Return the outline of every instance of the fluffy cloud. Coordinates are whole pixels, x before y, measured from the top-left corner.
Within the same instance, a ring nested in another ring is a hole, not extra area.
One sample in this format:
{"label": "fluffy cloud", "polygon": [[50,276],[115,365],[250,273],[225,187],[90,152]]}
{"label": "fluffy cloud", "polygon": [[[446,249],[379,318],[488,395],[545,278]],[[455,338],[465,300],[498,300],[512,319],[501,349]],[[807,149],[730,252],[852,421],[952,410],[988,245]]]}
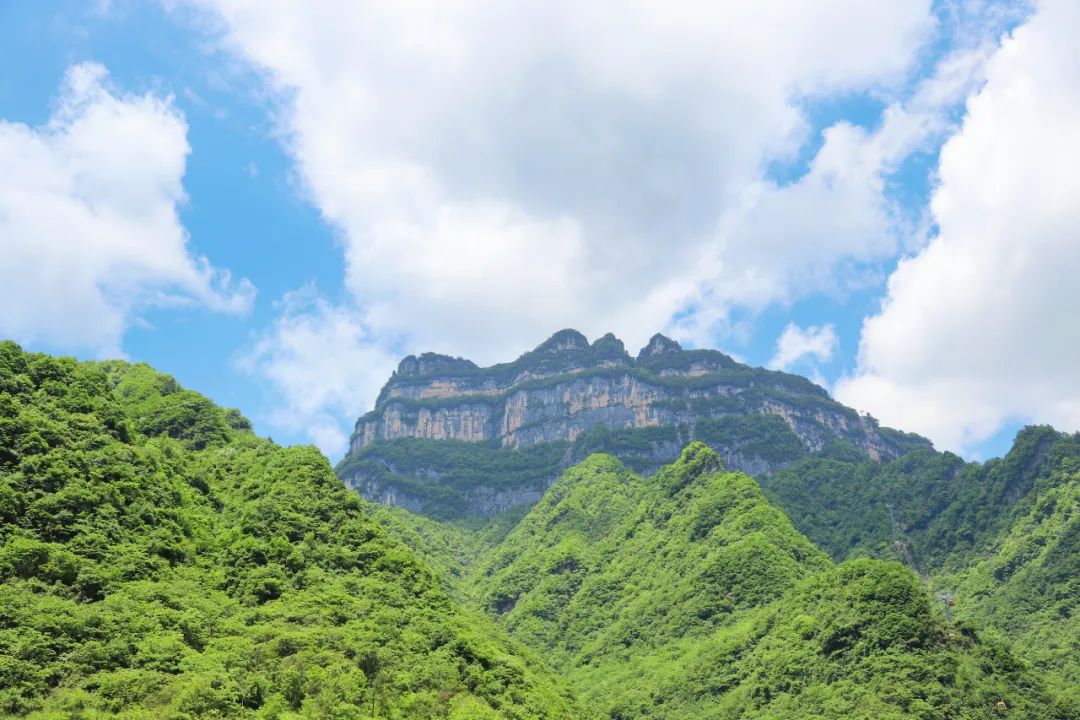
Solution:
{"label": "fluffy cloud", "polygon": [[279,304],[281,312],[271,328],[259,336],[253,348],[239,359],[240,367],[265,378],[282,401],[268,420],[276,426],[292,432],[305,432],[328,456],[337,457],[345,450],[348,438],[341,426],[341,418],[355,418],[365,410],[364,403],[374,397],[381,383],[394,368],[394,359],[377,348],[355,310],[330,305],[309,287],[287,295]]}
{"label": "fluffy cloud", "polygon": [[801,360],[808,357],[820,362],[828,362],[832,357],[838,344],[838,339],[834,327],[830,324],[802,328],[794,324],[787,324],[776,342],[776,353],[767,366],[773,369],[788,369]]}
{"label": "fluffy cloud", "polygon": [[[877,265],[914,243],[918,227],[888,199],[887,178],[909,154],[940,138],[949,125],[947,109],[970,88],[986,52],[976,43],[966,43],[914,91],[910,74],[920,49],[940,31],[929,1],[833,0],[816,3],[752,0],[719,4],[623,2],[328,2],[316,4],[258,0],[190,0],[212,24],[220,45],[261,70],[280,101],[281,132],[307,193],[342,236],[348,291],[360,309],[370,345],[392,338],[409,350],[434,349],[488,362],[510,358],[560,327],[573,326],[593,336],[612,330],[634,348],[659,328],[695,344],[715,344],[736,306],[754,311],[822,291],[837,293],[881,276]],[[808,100],[866,91],[894,100],[872,132],[843,122],[828,128],[806,174],[787,184],[768,179],[769,164],[793,162],[815,133],[802,109]]]}
{"label": "fluffy cloud", "polygon": [[[837,206],[866,201],[861,175],[801,192],[775,193],[758,185],[767,162],[790,156],[808,136],[800,104],[806,98],[899,82],[932,27],[928,2],[834,0],[814,6],[755,0],[710,8],[697,3],[571,3],[387,2],[306,4],[241,0],[206,1],[220,19],[223,43],[264,70],[285,99],[282,127],[312,199],[344,235],[348,287],[369,314],[374,332],[408,333],[417,343],[488,360],[503,359],[559,326],[576,325],[593,335],[611,329],[637,345],[682,309],[710,311],[730,300],[705,290],[729,284],[759,304],[788,294],[787,274],[798,273],[805,244],[795,242],[793,228],[819,199]],[[877,206],[858,214],[836,213],[814,227],[835,243],[814,257],[817,276],[842,259],[872,260],[894,248],[889,235],[881,241],[882,217]],[[776,222],[747,234],[778,210],[793,221],[778,231]],[[776,271],[777,250],[801,256]],[[820,278],[806,277],[803,287],[818,287]],[[697,266],[710,268],[709,276],[686,271]],[[775,247],[756,251],[764,238]]]}
{"label": "fluffy cloud", "polygon": [[60,346],[95,350],[104,355],[119,354],[122,335],[142,307],[199,304],[229,313],[247,310],[255,291],[246,280],[233,284],[227,271],[213,268],[206,259],[189,253],[186,233],[177,217],[177,205],[185,199],[181,182],[188,152],[185,121],[167,100],[152,95],[118,96],[107,89],[105,68],[89,62],[69,68],[51,118],[40,128],[0,120],[0,246],[4,255],[0,268],[0,334],[24,342],[41,341]]}
{"label": "fluffy cloud", "polygon": [[1008,420],[1050,422],[1065,430],[1080,430],[1080,367],[1075,360],[1080,348],[1080,327],[1071,311],[1080,306],[1080,178],[1074,162],[1080,155],[1080,66],[1075,61],[1075,43],[1080,34],[1080,5],[1068,0],[1043,0],[1034,16],[1008,38],[987,65],[985,86],[969,101],[962,129],[942,148],[939,183],[930,206],[939,232],[921,253],[902,262],[888,281],[888,294],[879,313],[864,322],[856,373],[837,385],[839,399],[875,414],[888,424],[925,433],[941,447],[962,451],[994,434]]}

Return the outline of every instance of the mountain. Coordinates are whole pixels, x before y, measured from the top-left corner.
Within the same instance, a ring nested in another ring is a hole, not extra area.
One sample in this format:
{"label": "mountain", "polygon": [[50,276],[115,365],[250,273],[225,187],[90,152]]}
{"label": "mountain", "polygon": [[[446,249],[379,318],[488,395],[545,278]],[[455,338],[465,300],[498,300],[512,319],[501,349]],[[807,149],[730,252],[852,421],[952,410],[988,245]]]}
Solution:
{"label": "mountain", "polygon": [[875,462],[890,460],[917,448],[930,449],[926,439],[886,428],[831,399],[826,391],[800,376],[746,366],[715,350],[685,350],[671,339],[656,334],[635,358],[610,333],[591,343],[579,332],[564,329],[513,362],[482,368],[467,360],[429,353],[405,358],[380,392],[373,410],[358,419],[348,455],[337,467],[338,475],[367,498],[444,518],[496,514],[511,507],[535,503],[563,469],[595,452],[611,453],[637,472],[650,473],[675,460],[687,444],[698,439],[718,451],[727,467],[765,476],[809,456],[856,455]]}
{"label": "mountain", "polygon": [[[545,636],[582,642],[573,622],[612,631],[612,617],[571,620],[559,614],[574,611],[565,586],[588,564],[575,554],[582,547],[598,547],[605,564],[633,543],[623,538],[593,516],[591,531],[568,545],[565,538],[541,529],[566,526],[535,513],[552,512],[553,502],[568,517],[596,502],[621,523],[640,506],[641,474],[653,474],[681,446],[696,439],[715,449],[723,466],[755,475],[765,499],[788,516],[791,525],[836,562],[865,558],[903,562],[933,597],[948,592],[957,604],[950,611],[985,643],[1004,642],[1018,658],[1042,671],[1054,694],[1075,699],[1080,660],[1080,630],[1073,625],[1079,592],[1070,574],[1080,549],[1075,533],[1075,470],[1080,467],[1080,437],[1040,426],[1022,429],[1006,457],[976,464],[936,450],[922,438],[884,428],[831,400],[825,392],[802,378],[744,366],[715,351],[687,351],[659,335],[634,359],[609,335],[591,344],[575,331],[563,331],[512,363],[482,369],[467,361],[431,355],[406,359],[384,388],[373,411],[358,420],[352,453],[336,468],[341,477],[372,499],[426,514],[439,523],[389,509],[379,511],[392,530],[440,569],[458,598],[482,607],[528,645],[539,648],[573,679],[574,650],[546,644]],[[668,587],[699,576],[701,558],[683,548],[664,557],[695,558],[659,584]],[[622,470],[581,474],[592,451],[609,452]],[[625,657],[613,667],[599,663],[599,676],[618,678],[625,667],[641,667]],[[559,505],[567,482],[579,482],[570,505]],[[637,547],[627,564],[651,557],[654,549]],[[588,702],[598,676],[576,690]],[[564,560],[577,569],[569,573],[550,570]],[[442,423],[447,418],[473,418],[462,426]],[[473,435],[455,434],[457,426],[474,428]],[[622,578],[614,586],[640,588]],[[567,468],[566,474],[547,490],[548,483]],[[478,562],[488,562],[477,582]]]}
{"label": "mountain", "polygon": [[[934,452],[920,443],[890,461],[837,438],[764,476],[767,491],[700,441],[690,442],[672,463],[644,476],[611,455],[593,454],[562,472],[533,506],[495,517],[442,520],[368,502],[349,491],[314,447],[282,447],[253,435],[250,422],[145,365],[52,358],[0,342],[0,715],[35,718],[352,718],[488,720],[799,720],[803,718],[971,719],[1000,715],[1047,720],[1080,720],[1077,562],[1080,438],[1044,428],[1025,429],[1008,457],[979,465]],[[370,446],[480,447],[514,457],[526,474],[530,449],[508,450],[462,441],[404,438]],[[800,523],[830,546],[828,555],[799,530]],[[907,566],[867,555],[889,556],[899,543]],[[795,512],[795,524],[770,498],[782,498]],[[959,600],[945,607],[935,597],[946,588]],[[886,531],[872,513],[888,502]]]}
{"label": "mountain", "polygon": [[768,505],[752,478],[722,470],[718,456],[699,442],[688,447],[679,460],[647,481],[631,472],[612,456],[595,455],[567,471],[507,536],[476,572],[479,603],[529,646],[538,647],[558,666],[590,666],[607,679],[632,669],[630,661],[662,651],[672,640],[713,633],[742,610],[766,604],[792,587],[800,576],[826,568],[827,558],[793,529],[783,514]]}
{"label": "mountain", "polygon": [[625,719],[664,718],[985,718],[1002,699],[1018,718],[1075,718],[1076,709],[1058,702],[1040,679],[1016,657],[1005,642],[970,625],[953,625],[935,611],[929,595],[910,571],[897,563],[860,558],[837,566],[795,529],[784,515],[769,503],[751,477],[724,469],[720,457],[701,443],[692,443],[674,464],[645,479],[631,472],[611,456],[595,455],[563,474],[538,504],[463,578],[469,594],[519,640],[536,649],[571,683],[588,717]]}
{"label": "mountain", "polygon": [[487,720],[579,717],[567,692],[547,668],[478,613],[464,609],[448,597],[431,571],[372,518],[372,507],[342,486],[324,457],[311,447],[284,448],[254,436],[240,412],[223,409],[145,365],[81,362],[26,352],[6,341],[0,345],[0,709],[4,717],[59,718],[446,718]]}
{"label": "mountain", "polygon": [[1039,429],[1043,442],[1039,460],[1023,475],[1011,475],[1030,481],[998,484],[1002,493],[1024,493],[1006,508],[970,550],[962,546],[947,556],[937,584],[964,601],[957,615],[996,630],[1016,646],[1018,653],[1048,678],[1049,683],[1074,703],[1080,701],[1080,437]]}
{"label": "mountain", "polygon": [[867,556],[902,560],[931,586],[935,595],[948,593],[956,604],[951,611],[958,620],[971,623],[1009,641],[1018,656],[1042,672],[1054,691],[1075,701],[1080,697],[1080,530],[1080,434],[1058,432],[1043,425],[1020,430],[1009,452],[1002,458],[973,464],[951,454],[919,449],[890,462],[874,463],[853,453],[849,458],[808,457],[760,480],[766,496],[789,514],[795,526],[836,559]]}

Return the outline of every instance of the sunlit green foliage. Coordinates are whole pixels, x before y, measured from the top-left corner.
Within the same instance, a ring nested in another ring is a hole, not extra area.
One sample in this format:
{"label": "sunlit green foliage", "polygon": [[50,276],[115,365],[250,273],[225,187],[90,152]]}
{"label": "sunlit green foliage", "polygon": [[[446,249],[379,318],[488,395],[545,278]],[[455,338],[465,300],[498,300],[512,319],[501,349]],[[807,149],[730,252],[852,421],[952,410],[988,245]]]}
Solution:
{"label": "sunlit green foliage", "polygon": [[310,718],[572,718],[571,706],[546,670],[513,647],[483,617],[458,610],[425,566],[371,519],[369,506],[342,486],[325,460],[313,447],[282,448],[251,435],[244,419],[142,365],[81,363],[23,352],[11,342],[0,344],[0,704],[0,713],[41,718],[188,718],[211,717]]}
{"label": "sunlit green foliage", "polygon": [[796,532],[780,512],[766,504],[753,480],[742,474],[721,472],[716,454],[697,442],[676,463],[649,480],[642,480],[609,456],[597,455],[567,472],[499,547],[481,573],[485,607],[503,613],[505,623],[520,637],[554,652],[576,653],[591,642],[624,646],[636,652],[653,645],[649,638],[664,639],[711,629],[736,608],[759,604],[782,593],[807,568],[824,568],[825,557]]}
{"label": "sunlit green foliage", "polygon": [[371,515],[390,535],[409,547],[435,573],[446,588],[457,597],[464,598],[463,585],[471,570],[515,527],[527,510],[519,507],[490,518],[475,518],[458,521],[438,521],[423,515],[415,514],[397,506],[379,506],[370,508]]}
{"label": "sunlit green foliage", "polygon": [[[655,717],[796,719],[801,718],[886,718],[891,719],[984,718],[994,715],[994,704],[1001,698],[1017,718],[1077,718],[1077,711],[1054,700],[1036,675],[1015,659],[1001,643],[962,628],[956,640],[947,640],[946,628],[932,613],[928,597],[908,570],[897,564],[863,559],[843,564],[800,583],[793,592],[755,614],[741,626],[697,646],[686,665],[691,682],[663,688],[670,711]],[[720,696],[710,700],[709,690]]]}
{"label": "sunlit green foliage", "polygon": [[[481,720],[551,718],[702,720],[834,718],[968,720],[990,717],[999,698],[1010,706],[1009,718],[1078,720],[1080,558],[1080,440],[1039,427],[1023,432],[1009,457],[978,466],[922,449],[881,465],[839,440],[766,481],[766,494],[744,474],[729,472],[703,443],[690,444],[678,462],[644,479],[610,456],[596,455],[567,471],[526,515],[505,515],[485,523],[438,521],[368,504],[345,489],[315,448],[283,448],[255,437],[239,411],[222,409],[143,364],[90,363],[26,353],[10,342],[0,347],[0,715],[46,718],[368,718]],[[889,502],[937,589],[952,589],[960,600],[951,623],[913,573],[897,563],[859,557],[837,565],[795,529],[803,528],[836,558],[862,554],[890,556]],[[466,485],[480,473],[534,473],[553,457],[479,455],[462,443],[456,473]],[[747,427],[716,426],[709,431],[757,437],[761,452],[788,453],[783,427],[752,419]],[[413,473],[438,460],[445,447],[396,445],[395,461]],[[591,440],[632,444],[675,439],[609,436]],[[795,518],[795,527],[766,497],[780,500]],[[492,616],[516,638],[510,641],[481,610]]]}
{"label": "sunlit green foliage", "polygon": [[935,578],[938,586],[952,590],[962,600],[956,615],[996,629],[1060,691],[1075,702],[1080,701],[1080,461],[1068,457],[1043,481],[1028,511],[1015,520],[1009,529],[988,542],[974,566]]}
{"label": "sunlit green foliage", "polygon": [[893,535],[887,506],[891,504],[903,532],[913,540],[920,562],[927,570],[946,563],[965,564],[1016,519],[1028,511],[1057,468],[1067,463],[1080,461],[1080,437],[1058,433],[1048,427],[1028,427],[1019,433],[1011,451],[1003,458],[981,463],[967,463],[955,455],[920,448],[888,463],[872,462],[836,441],[818,456],[808,457],[760,481],[767,496],[789,515],[796,527],[836,559],[855,553],[887,552]]}
{"label": "sunlit green foliage", "polygon": [[808,459],[762,481],[767,494],[786,509],[798,527],[836,558],[859,554],[895,557],[892,547],[893,532],[887,506],[892,505],[906,543],[919,570],[931,579],[936,591],[954,593],[958,603],[954,614],[1006,639],[1018,655],[1032,663],[1058,693],[1076,700],[1080,693],[1080,549],[1080,436],[1060,433],[1048,427],[1028,427],[1019,433],[1008,455],[982,464],[966,463],[954,455],[919,450],[884,465],[833,452],[832,457]]}
{"label": "sunlit green foliage", "polygon": [[517,638],[538,649],[567,677],[592,716],[624,720],[632,718],[985,718],[1000,697],[1027,719],[1077,717],[1074,710],[1060,703],[1004,645],[967,627],[952,627],[933,612],[929,595],[910,571],[898,564],[862,559],[835,566],[794,529],[784,515],[766,502],[754,479],[723,470],[716,455],[699,442],[688,447],[679,461],[651,478],[639,478],[609,456],[595,456],[567,472],[473,574],[470,590]]}

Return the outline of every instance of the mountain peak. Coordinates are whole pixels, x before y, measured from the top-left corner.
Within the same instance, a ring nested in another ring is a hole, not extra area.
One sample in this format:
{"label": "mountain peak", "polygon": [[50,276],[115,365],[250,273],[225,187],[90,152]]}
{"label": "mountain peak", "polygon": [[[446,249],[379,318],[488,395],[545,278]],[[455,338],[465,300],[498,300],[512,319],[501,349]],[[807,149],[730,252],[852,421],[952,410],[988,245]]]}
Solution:
{"label": "mountain peak", "polygon": [[632,359],[626,350],[623,341],[617,338],[614,334],[609,332],[594,341],[590,347],[596,362],[601,365],[606,363],[623,364],[632,364]]}
{"label": "mountain peak", "polygon": [[645,358],[666,353],[683,351],[681,345],[676,341],[662,334],[658,333],[653,335],[646,346],[642,348],[638,355],[639,360]]}
{"label": "mountain peak", "polygon": [[656,480],[673,492],[684,487],[697,478],[716,472],[724,471],[724,465],[719,455],[711,448],[702,441],[694,441],[683,449],[678,459],[672,464],[662,469]]}
{"label": "mountain peak", "polygon": [[575,350],[583,350],[589,347],[588,339],[583,334],[576,330],[572,329],[564,329],[555,333],[545,341],[535,348],[533,352],[540,353],[556,353]]}

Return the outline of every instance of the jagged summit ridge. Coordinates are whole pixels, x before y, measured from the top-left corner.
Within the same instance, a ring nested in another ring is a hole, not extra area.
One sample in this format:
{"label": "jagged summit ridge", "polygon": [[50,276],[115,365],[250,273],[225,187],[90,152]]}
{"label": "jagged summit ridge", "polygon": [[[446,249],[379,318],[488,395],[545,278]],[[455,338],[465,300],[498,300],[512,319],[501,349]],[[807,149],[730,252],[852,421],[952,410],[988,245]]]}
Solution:
{"label": "jagged summit ridge", "polygon": [[[379,454],[379,445],[400,441],[462,441],[490,452],[548,448],[543,475],[549,483],[562,468],[594,451],[611,452],[640,472],[651,472],[674,460],[688,443],[699,439],[717,451],[727,467],[754,474],[767,474],[839,441],[873,460],[894,458],[914,445],[929,446],[926,440],[878,427],[876,422],[832,400],[826,391],[803,377],[740,364],[722,352],[709,349],[685,349],[666,336],[655,334],[634,358],[611,332],[591,342],[580,332],[566,328],[512,361],[481,368],[467,359],[429,353],[405,358],[381,391],[374,408],[357,421],[349,453],[338,471],[368,498],[417,508],[425,506],[433,484],[441,487],[443,475],[458,473],[474,497],[461,502],[484,515],[512,505],[535,501],[546,486],[531,472],[529,481],[516,484],[505,477],[505,458],[479,459],[472,450],[447,448],[450,454],[472,453],[469,463],[431,454],[431,461],[404,471],[404,464],[415,465],[416,446],[411,461],[394,452]],[[491,468],[492,478],[503,477],[496,485],[475,480],[477,463]],[[402,483],[405,474],[417,482]]]}
{"label": "jagged summit ridge", "polygon": [[[831,435],[844,437],[874,457],[894,457],[898,451],[880,436],[875,422],[833,401],[823,389],[799,376],[741,365],[724,353],[708,349],[685,350],[671,338],[656,333],[634,359],[628,354],[622,341],[609,332],[591,343],[583,333],[565,328],[513,361],[483,368],[464,358],[432,353],[406,357],[381,391],[374,409],[358,420],[351,445],[353,453],[377,441],[408,437],[494,443],[502,447],[519,448],[542,442],[571,441],[597,427],[628,429],[677,426],[690,427],[686,437],[678,437],[679,446],[695,438],[693,430],[700,419],[731,415],[764,414],[781,418],[808,451],[820,450]],[[673,460],[678,448],[663,453]],[[749,471],[762,471],[762,467],[742,467]]]}
{"label": "jagged summit ridge", "polygon": [[[570,369],[589,366],[593,360],[600,364],[635,364],[635,360],[628,353],[622,340],[609,332],[590,343],[585,335],[575,329],[562,329],[514,361],[483,368],[464,358],[431,352],[408,356],[401,360],[387,387],[404,378],[416,378],[440,375],[470,375],[486,373],[497,375],[513,371],[532,372],[562,368]],[[636,360],[640,361],[665,353],[684,351],[678,343],[657,333],[640,352]],[[717,365],[732,360],[718,351],[702,351],[713,356]]]}
{"label": "jagged summit ridge", "polygon": [[[413,437],[441,440],[492,441],[504,447],[520,447],[558,440],[573,441],[584,432],[601,425],[614,429],[694,424],[695,417],[739,410],[737,398],[748,393],[761,396],[763,388],[779,388],[786,396],[819,400],[842,412],[829,422],[843,430],[868,422],[856,413],[831,401],[826,392],[803,377],[743,366],[722,352],[709,349],[686,350],[670,338],[656,333],[634,359],[615,335],[608,333],[590,343],[584,333],[564,328],[513,361],[483,368],[464,358],[432,353],[405,357],[379,394],[375,408],[358,420],[350,448],[353,452],[380,440]],[[797,412],[781,403],[757,403],[753,411],[779,415],[799,434]],[[811,449],[824,441],[802,433],[806,445]]]}
{"label": "jagged summit ridge", "polygon": [[380,394],[377,404],[395,395],[395,389],[424,378],[439,377],[463,379],[476,378],[496,381],[492,387],[505,387],[517,381],[589,368],[625,365],[646,367],[660,372],[702,374],[724,368],[733,368],[739,366],[730,356],[712,349],[686,350],[677,342],[659,333],[654,335],[635,358],[628,353],[623,342],[612,333],[606,333],[591,343],[585,335],[575,329],[562,329],[514,361],[482,367],[465,358],[430,352],[404,357]]}

